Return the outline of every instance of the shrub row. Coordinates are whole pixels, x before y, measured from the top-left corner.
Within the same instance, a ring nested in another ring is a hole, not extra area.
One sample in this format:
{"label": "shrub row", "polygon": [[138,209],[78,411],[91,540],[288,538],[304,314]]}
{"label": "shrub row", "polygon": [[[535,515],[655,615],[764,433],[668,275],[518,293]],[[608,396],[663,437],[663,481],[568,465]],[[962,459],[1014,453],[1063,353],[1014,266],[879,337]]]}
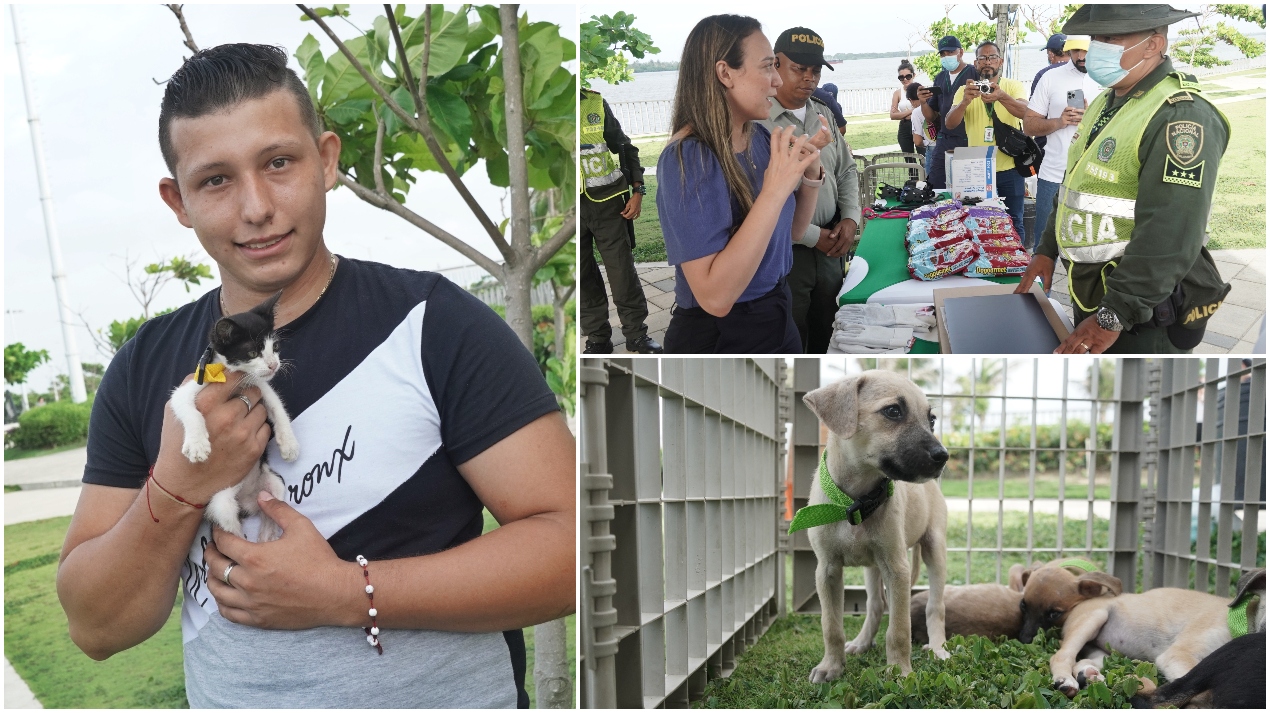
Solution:
{"label": "shrub row", "polygon": [[[1057,470],[1060,456],[1061,427],[1056,424],[1036,425],[1036,468],[1038,473]],[[996,472],[999,466],[1000,429],[975,431],[975,473]],[[1089,436],[1089,424],[1081,421],[1068,421],[1066,439],[1067,449],[1066,465],[1068,472],[1083,472],[1086,462],[1086,442]],[[942,441],[952,454],[944,475],[951,477],[966,477],[968,458],[966,450],[970,445],[969,431],[944,432]],[[1031,444],[1031,426],[1006,427],[1006,448],[1029,449]],[[1004,451],[1005,467],[1008,472],[1029,472],[1030,463],[1029,450]],[[1112,437],[1112,424],[1098,423],[1096,445],[1100,449],[1110,449]],[[1096,468],[1105,470],[1110,464],[1110,454],[1100,453],[1096,455]]]}
{"label": "shrub row", "polygon": [[87,437],[92,400],[77,405],[69,401],[59,401],[36,407],[22,413],[18,418],[19,427],[9,435],[14,447],[24,450],[38,450],[68,445],[81,441]]}

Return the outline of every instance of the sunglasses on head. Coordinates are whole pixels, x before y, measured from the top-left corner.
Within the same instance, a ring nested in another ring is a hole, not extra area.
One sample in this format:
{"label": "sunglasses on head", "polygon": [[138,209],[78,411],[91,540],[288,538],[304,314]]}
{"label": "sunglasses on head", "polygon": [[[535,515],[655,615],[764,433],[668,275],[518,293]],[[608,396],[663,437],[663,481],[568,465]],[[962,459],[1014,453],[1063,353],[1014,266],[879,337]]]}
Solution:
{"label": "sunglasses on head", "polygon": [[915,76],[912,74],[901,74],[903,75],[898,75],[898,79],[901,80],[906,80],[911,79]]}

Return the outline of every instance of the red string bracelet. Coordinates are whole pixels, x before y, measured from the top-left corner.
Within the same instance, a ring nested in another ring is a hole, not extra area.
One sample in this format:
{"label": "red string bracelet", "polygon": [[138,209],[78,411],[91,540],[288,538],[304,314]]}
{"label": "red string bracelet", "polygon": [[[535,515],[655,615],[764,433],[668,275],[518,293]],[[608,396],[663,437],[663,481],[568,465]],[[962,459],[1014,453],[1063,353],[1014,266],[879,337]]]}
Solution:
{"label": "red string bracelet", "polygon": [[151,481],[168,497],[174,501],[197,509],[204,509],[207,504],[198,504],[190,502],[179,496],[169,491],[161,485],[153,475],[154,466],[152,465],[149,470],[146,486],[147,506],[153,521],[158,524],[159,520],[155,517],[150,500],[150,494],[149,485]]}
{"label": "red string bracelet", "polygon": [[371,604],[368,613],[371,619],[371,627],[362,627],[367,634],[367,643],[378,650],[379,655],[383,655],[383,650],[378,638],[380,631],[377,625],[377,609],[375,608],[373,596],[374,588],[370,582],[368,567],[368,560],[360,554],[355,557],[357,562],[362,568],[366,584],[365,591]]}

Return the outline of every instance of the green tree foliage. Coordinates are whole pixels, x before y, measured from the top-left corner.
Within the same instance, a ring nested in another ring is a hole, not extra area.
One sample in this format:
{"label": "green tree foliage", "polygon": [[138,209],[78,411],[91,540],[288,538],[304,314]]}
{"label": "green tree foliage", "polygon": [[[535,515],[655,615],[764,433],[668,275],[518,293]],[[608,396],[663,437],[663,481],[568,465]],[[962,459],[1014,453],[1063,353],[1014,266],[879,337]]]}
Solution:
{"label": "green tree foliage", "polygon": [[[1024,5],[1020,7],[1026,29],[1040,34],[1043,42],[1052,35],[1060,32],[1063,26],[1081,5],[1077,4],[1067,4],[1061,6],[1046,4],[1044,5]],[[1019,41],[1023,42],[1026,34],[1021,32]]]}
{"label": "green tree foliage", "polygon": [[1196,28],[1186,27],[1178,31],[1178,39],[1173,43],[1172,50],[1173,54],[1190,66],[1206,68],[1229,65],[1231,61],[1219,59],[1214,53],[1217,42],[1222,42],[1237,49],[1246,57],[1257,57],[1265,53],[1265,44],[1247,37],[1236,28],[1223,21],[1211,22],[1214,17],[1221,16],[1253,22],[1264,28],[1265,22],[1260,10],[1248,5],[1223,5],[1203,5],[1199,17],[1194,18]]}
{"label": "green tree foliage", "polygon": [[[489,180],[496,186],[509,187],[502,71],[497,7],[461,5],[458,12],[447,12],[442,5],[430,5],[432,15],[408,16],[403,5],[396,5],[393,16],[409,63],[417,76],[422,68],[426,29],[431,29],[426,77],[426,113],[444,156],[459,176],[484,159]],[[328,129],[338,133],[343,143],[339,167],[365,188],[376,189],[374,164],[378,123],[383,123],[381,178],[395,200],[402,204],[416,179],[412,171],[444,171],[423,137],[381,101],[371,86],[339,50],[324,58],[317,39],[309,34],[295,51],[312,98]],[[574,139],[574,76],[560,64],[575,58],[574,43],[560,37],[558,25],[521,19],[522,70],[526,80],[527,150],[531,187],[546,188],[561,185],[572,176],[572,146]],[[346,42],[347,47],[400,107],[413,116],[416,108],[387,16],[379,16],[365,33]],[[347,14],[347,5],[316,9],[317,15]]]}
{"label": "green tree foliage", "polygon": [[5,346],[4,352],[4,378],[6,383],[16,385],[24,384],[29,373],[40,365],[49,361],[49,356],[47,350],[28,350],[20,341]]}
{"label": "green tree foliage", "polygon": [[166,278],[160,285],[173,280],[180,282],[188,294],[191,286],[199,286],[203,279],[212,280],[213,276],[209,265],[201,263],[196,263],[187,257],[173,257],[166,263],[155,263],[144,266],[144,272],[148,275],[162,276]]}
{"label": "green tree foliage", "polygon": [[620,11],[611,16],[605,15],[594,16],[580,25],[580,51],[582,87],[589,87],[589,78],[599,78],[610,85],[634,80],[633,72],[628,62],[627,54],[637,59],[643,59],[646,54],[659,54],[661,50],[653,45],[651,37],[633,26],[636,16]]}
{"label": "green tree foliage", "polygon": [[[927,29],[925,38],[932,48],[936,47],[940,38],[949,35],[957,37],[965,51],[964,61],[970,63],[975,47],[982,41],[995,39],[996,33],[995,25],[986,21],[970,22],[955,24],[947,16],[931,23]],[[942,70],[939,53],[935,51],[916,58],[913,62],[916,67],[932,79]]]}
{"label": "green tree foliage", "polygon": [[[301,4],[305,21],[314,20],[339,49],[325,57],[316,39],[309,34],[295,52],[314,103],[327,128],[341,137],[340,182],[365,202],[398,215],[464,255],[504,285],[508,299],[507,321],[527,347],[533,341],[529,297],[533,275],[574,235],[574,215],[568,210],[557,232],[537,246],[531,242],[527,191],[571,187],[574,175],[576,77],[562,65],[576,58],[576,45],[559,35],[559,26],[515,16],[515,6],[460,6],[454,13],[439,5],[426,5],[423,13],[413,18],[402,4],[373,21],[372,28],[345,42],[321,18],[347,14],[347,6],[311,9]],[[438,171],[445,174],[503,256],[501,264],[402,205],[416,179],[414,171]],[[511,188],[510,241],[463,184],[461,175],[482,161],[491,184]],[[520,70],[504,72],[504,63],[515,63]]]}

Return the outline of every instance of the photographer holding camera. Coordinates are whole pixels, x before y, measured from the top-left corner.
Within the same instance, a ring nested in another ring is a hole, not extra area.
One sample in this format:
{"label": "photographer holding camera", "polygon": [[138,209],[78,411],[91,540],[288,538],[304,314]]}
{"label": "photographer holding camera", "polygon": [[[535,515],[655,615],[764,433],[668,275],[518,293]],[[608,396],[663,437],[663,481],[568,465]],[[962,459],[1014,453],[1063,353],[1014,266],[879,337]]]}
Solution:
{"label": "photographer holding camera", "polygon": [[[978,79],[969,81],[954,94],[952,107],[945,119],[946,127],[958,127],[964,122],[969,146],[999,146],[993,118],[1005,125],[1021,131],[1023,118],[1027,110],[1027,92],[1023,84],[1016,80],[999,77],[1003,60],[1000,50],[994,42],[988,41],[977,46],[975,61]],[[1004,200],[1020,238],[1026,243],[1023,215],[1025,189],[1023,176],[1015,169],[1015,160],[1002,152],[996,152],[996,177],[998,193]]]}

